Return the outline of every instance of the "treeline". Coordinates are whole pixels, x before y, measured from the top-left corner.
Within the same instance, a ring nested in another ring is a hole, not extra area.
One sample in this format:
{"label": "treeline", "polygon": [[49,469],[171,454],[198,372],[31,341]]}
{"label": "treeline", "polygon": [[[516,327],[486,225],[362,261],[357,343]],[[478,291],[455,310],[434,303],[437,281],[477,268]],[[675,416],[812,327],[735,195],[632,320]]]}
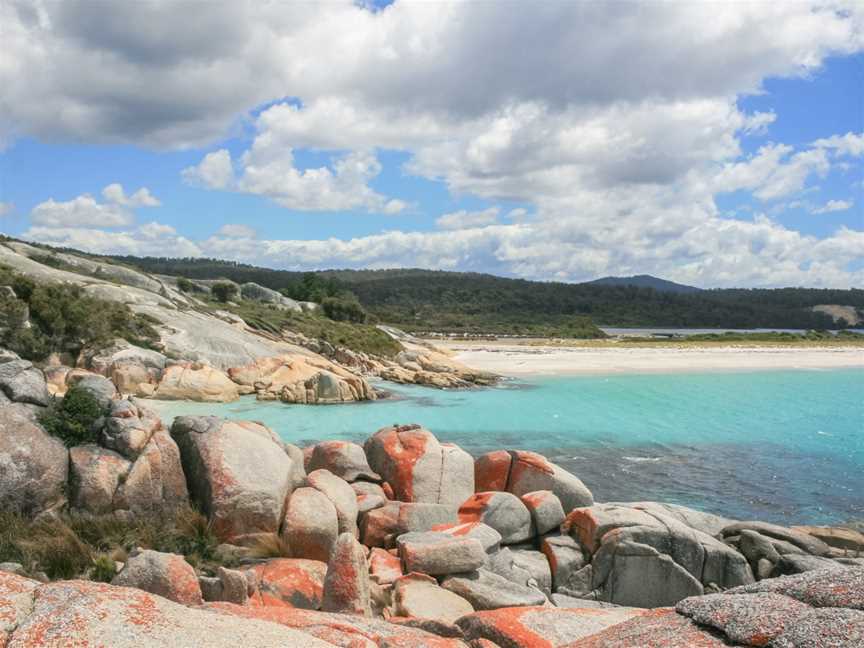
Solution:
{"label": "treeline", "polygon": [[251,281],[281,291],[291,296],[302,295],[303,287],[324,286],[325,294],[353,293],[376,320],[416,330],[495,332],[555,334],[569,326],[580,326],[585,317],[600,325],[727,328],[785,328],[818,329],[839,328],[830,316],[810,310],[813,306],[823,304],[851,305],[864,312],[864,289],[841,290],[801,288],[765,289],[719,289],[685,293],[660,292],[648,287],[538,282],[481,274],[411,269],[388,270],[330,271],[307,273],[273,270],[213,259],[178,259],[119,257],[115,259],[149,272],[199,278],[225,277],[241,283]]}

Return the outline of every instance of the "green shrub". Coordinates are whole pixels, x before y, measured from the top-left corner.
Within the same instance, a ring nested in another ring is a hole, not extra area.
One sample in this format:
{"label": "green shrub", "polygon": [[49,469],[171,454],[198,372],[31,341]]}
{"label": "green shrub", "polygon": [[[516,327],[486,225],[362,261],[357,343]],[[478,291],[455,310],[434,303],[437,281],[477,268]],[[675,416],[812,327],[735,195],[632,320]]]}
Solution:
{"label": "green shrub", "polygon": [[85,389],[74,386],[69,389],[59,405],[55,405],[39,416],[39,421],[46,431],[62,440],[66,446],[70,447],[86,443],[95,443],[98,439],[98,433],[94,428],[94,424],[98,418],[104,415],[103,409],[93,395]]}
{"label": "green shrub", "polygon": [[182,292],[187,293],[193,292],[194,288],[194,284],[188,279],[184,277],[177,277],[177,285],[178,289]]}
{"label": "green shrub", "polygon": [[211,287],[211,292],[214,298],[218,301],[225,303],[232,300],[238,294],[238,289],[236,285],[227,281],[215,282]]}
{"label": "green shrub", "polygon": [[335,321],[344,321],[356,323],[364,323],[368,316],[355,295],[351,293],[343,293],[338,296],[324,298],[321,302],[321,306],[326,316]]}
{"label": "green shrub", "polygon": [[116,564],[114,559],[110,556],[106,554],[98,554],[94,560],[90,575],[91,580],[106,583],[110,583],[116,574]]}

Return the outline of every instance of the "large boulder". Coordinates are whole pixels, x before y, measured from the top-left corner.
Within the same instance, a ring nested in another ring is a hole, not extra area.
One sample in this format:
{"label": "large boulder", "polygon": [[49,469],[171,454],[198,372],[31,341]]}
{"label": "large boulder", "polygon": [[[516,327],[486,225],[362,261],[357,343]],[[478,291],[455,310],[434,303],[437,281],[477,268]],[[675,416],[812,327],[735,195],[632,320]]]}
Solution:
{"label": "large boulder", "polygon": [[785,595],[814,607],[841,607],[864,611],[864,567],[852,567],[845,569],[826,569],[809,571],[796,575],[792,575],[769,579],[728,590],[725,594],[732,595],[765,592],[770,592]]}
{"label": "large boulder", "polygon": [[290,496],[281,534],[289,546],[294,557],[327,562],[329,559],[339,534],[339,522],[337,510],[330,499],[322,492],[310,487],[296,489]]}
{"label": "large boulder", "polygon": [[416,617],[441,621],[447,623],[453,623],[461,617],[475,611],[470,603],[463,598],[439,586],[435,579],[420,573],[411,573],[396,580],[393,589],[393,601],[394,611],[397,616]]}
{"label": "large boulder", "polygon": [[0,409],[0,509],[19,512],[32,516],[61,508],[67,502],[65,493],[68,476],[69,454],[62,441],[49,435],[38,423],[27,405],[16,404],[1,404]]}
{"label": "large boulder", "polygon": [[228,421],[214,417],[183,416],[175,419],[170,434],[178,445],[191,497],[212,520],[214,532],[225,539],[237,538],[249,534],[278,532],[291,486],[293,463],[280,439],[270,430],[261,424],[245,421]]}
{"label": "large boulder", "polygon": [[389,501],[384,506],[371,510],[363,515],[361,522],[361,535],[363,543],[367,546],[390,547],[394,546],[396,537],[405,533],[432,530],[436,525],[455,524],[458,520],[456,507],[451,505]]}
{"label": "large boulder", "polygon": [[472,571],[482,566],[486,560],[486,554],[482,544],[477,539],[456,537],[434,532],[402,534],[398,539],[399,555],[407,572],[417,572],[438,576]]}
{"label": "large boulder", "polygon": [[547,536],[541,542],[541,549],[549,563],[551,574],[553,592],[562,589],[578,589],[580,585],[571,583],[571,578],[586,566],[586,561],[580,544],[569,536],[563,535],[559,536]]}
{"label": "large boulder", "polygon": [[147,396],[152,395],[161,377],[168,359],[160,352],[135,346],[119,338],[111,345],[100,350],[88,358],[87,365],[91,370],[107,377],[114,383],[118,391],[124,395]]}
{"label": "large boulder", "polygon": [[51,399],[43,373],[29,361],[20,359],[15,359],[0,363],[0,390],[13,402],[27,403],[40,406],[50,405]]}
{"label": "large boulder", "polygon": [[252,282],[248,282],[240,285],[240,295],[245,299],[272,304],[281,309],[297,312],[302,312],[302,308],[298,302],[285,296],[274,290]]}
{"label": "large boulder", "polygon": [[185,605],[201,605],[203,601],[198,579],[192,566],[180,555],[149,550],[142,550],[131,553],[120,572],[114,578],[111,584],[137,588]]}
{"label": "large boulder", "polygon": [[537,535],[543,535],[558,529],[564,521],[566,516],[559,498],[552,491],[544,490],[523,494],[521,500],[530,512],[534,525],[534,529]]}
{"label": "large boulder", "polygon": [[222,370],[199,363],[179,363],[166,367],[153,395],[154,398],[165,400],[186,400],[206,402],[228,402],[236,400],[240,395],[237,386]]}
{"label": "large boulder", "polygon": [[371,616],[370,580],[363,548],[351,533],[343,533],[338,538],[328,563],[321,608],[325,611]]}
{"label": "large boulder", "polygon": [[404,425],[383,428],[367,440],[364,447],[371,468],[393,487],[395,498],[402,501],[459,505],[474,493],[474,476],[473,461],[467,453],[454,445],[440,443],[431,432],[417,425]]}
{"label": "large boulder", "polygon": [[[709,648],[728,648],[729,644],[722,636],[701,627],[691,620],[669,608],[660,608],[653,610],[642,611],[624,622],[612,625],[600,631],[567,644],[566,648]],[[633,608],[616,608],[625,610]]]}
{"label": "large boulder", "polygon": [[[85,581],[64,581],[40,585],[25,581],[34,592],[17,615],[17,622],[6,630],[0,615],[0,641],[7,635],[4,645],[9,648],[79,646],[110,646],[114,648],[164,648],[168,646],[207,646],[211,648],[235,648],[239,646],[302,646],[306,648],[332,648],[332,644],[305,633],[274,624],[217,614],[206,610],[190,608],[145,591]],[[7,600],[11,598],[0,584],[0,610],[4,609]]]}
{"label": "large boulder", "polygon": [[697,530],[712,536],[718,536],[723,528],[734,523],[734,521],[717,515],[674,504],[648,501],[626,503],[614,502],[609,503],[625,507],[641,510],[651,513],[673,518]]}
{"label": "large boulder", "polygon": [[592,587],[598,598],[614,603],[639,607],[655,607],[674,604],[683,598],[703,593],[705,586],[728,588],[753,582],[753,573],[744,556],[716,539],[672,518],[642,510],[613,505],[597,505],[573,510],[563,525],[592,557]]}
{"label": "large boulder", "polygon": [[309,464],[309,470],[326,469],[347,482],[353,482],[359,480],[377,482],[381,481],[381,477],[371,469],[362,447],[355,443],[343,441],[334,440],[321,442],[315,445]]}
{"label": "large boulder", "polygon": [[756,521],[734,523],[725,527],[721,531],[721,535],[725,538],[737,536],[744,530],[754,531],[764,536],[790,543],[808,554],[818,556],[828,556],[831,552],[830,546],[815,536],[803,532],[769,523]]}
{"label": "large boulder", "polygon": [[111,513],[114,509],[114,498],[119,486],[128,473],[132,464],[118,453],[93,444],[87,444],[71,448],[69,452],[70,462],[70,506],[74,509],[95,514]]}
{"label": "large boulder", "polygon": [[256,603],[263,605],[272,605],[287,604],[296,608],[319,610],[322,602],[324,585],[327,569],[327,563],[321,561],[295,558],[277,558],[251,567],[258,584],[258,591]]}
{"label": "large boulder", "polygon": [[137,514],[159,513],[186,505],[189,501],[186,479],[183,471],[179,448],[167,431],[159,429],[155,432],[135,460],[122,482],[116,490],[114,498],[114,508],[118,510],[129,510]]}
{"label": "large boulder", "polygon": [[477,610],[490,610],[506,607],[516,607],[542,605],[546,603],[547,599],[543,592],[535,588],[518,584],[488,570],[482,568],[473,572],[448,576],[441,583],[442,587],[457,594],[468,601]]}
{"label": "large boulder", "polygon": [[83,390],[89,393],[103,409],[107,411],[111,406],[113,401],[117,396],[116,387],[110,380],[103,376],[90,373],[81,373],[71,372],[67,378],[67,382],[79,389]]}
{"label": "large boulder", "polygon": [[511,544],[524,542],[532,538],[534,534],[534,529],[531,514],[523,502],[513,494],[506,492],[493,492],[477,492],[461,504],[458,512],[460,523],[481,522],[496,530],[501,536],[501,544]]}
{"label": "large boulder", "polygon": [[151,410],[125,399],[111,401],[109,412],[100,436],[100,442],[103,446],[116,451],[128,459],[134,461],[145,447],[156,430],[162,429],[161,420],[157,414]]}
{"label": "large boulder", "polygon": [[481,456],[475,462],[475,481],[478,492],[495,490],[508,492],[521,496],[537,491],[551,491],[559,500],[566,514],[574,508],[589,506],[594,503],[592,494],[577,477],[537,453],[525,451],[495,451]]}
{"label": "large boulder", "polygon": [[336,509],[340,533],[348,532],[357,537],[358,533],[357,519],[358,515],[358,507],[356,494],[347,482],[325,469],[319,469],[308,472],[307,479],[308,485],[323,493],[333,504]]}

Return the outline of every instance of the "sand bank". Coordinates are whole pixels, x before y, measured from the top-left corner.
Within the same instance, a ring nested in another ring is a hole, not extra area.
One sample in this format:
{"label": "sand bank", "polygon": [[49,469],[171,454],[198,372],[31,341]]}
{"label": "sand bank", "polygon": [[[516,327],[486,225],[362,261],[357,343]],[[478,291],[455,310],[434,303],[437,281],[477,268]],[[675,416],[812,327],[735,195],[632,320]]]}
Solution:
{"label": "sand bank", "polygon": [[505,342],[485,342],[450,342],[442,344],[454,352],[457,359],[472,367],[508,376],[543,375],[568,375],[614,373],[652,373],[702,371],[739,371],[764,370],[864,368],[864,347],[810,347],[792,348],[761,346],[744,346],[700,347],[666,346],[654,348],[612,347],[575,347],[524,345]]}

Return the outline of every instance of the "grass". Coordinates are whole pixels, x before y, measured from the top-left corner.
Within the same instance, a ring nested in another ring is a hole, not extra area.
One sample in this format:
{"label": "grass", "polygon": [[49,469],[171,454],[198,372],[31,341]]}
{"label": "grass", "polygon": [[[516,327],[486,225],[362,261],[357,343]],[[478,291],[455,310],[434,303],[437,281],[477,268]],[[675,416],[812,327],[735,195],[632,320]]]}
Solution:
{"label": "grass", "polygon": [[232,566],[225,561],[217,558],[216,551],[219,542],[205,516],[191,507],[184,507],[169,515],[123,519],[112,515],[98,516],[83,516],[66,514],[50,520],[34,521],[12,511],[0,511],[0,562],[16,562],[22,564],[30,575],[43,572],[51,579],[87,578],[106,582],[113,578],[116,560],[125,560],[126,554],[136,547],[183,555],[189,563],[213,574],[219,565]]}
{"label": "grass", "polygon": [[322,314],[285,311],[263,303],[245,300],[239,303],[226,304],[213,301],[208,304],[210,308],[226,310],[243,318],[250,327],[278,336],[287,330],[311,338],[315,338],[355,351],[392,359],[402,350],[402,346],[388,335],[374,326],[367,324],[340,322],[332,320]]}

